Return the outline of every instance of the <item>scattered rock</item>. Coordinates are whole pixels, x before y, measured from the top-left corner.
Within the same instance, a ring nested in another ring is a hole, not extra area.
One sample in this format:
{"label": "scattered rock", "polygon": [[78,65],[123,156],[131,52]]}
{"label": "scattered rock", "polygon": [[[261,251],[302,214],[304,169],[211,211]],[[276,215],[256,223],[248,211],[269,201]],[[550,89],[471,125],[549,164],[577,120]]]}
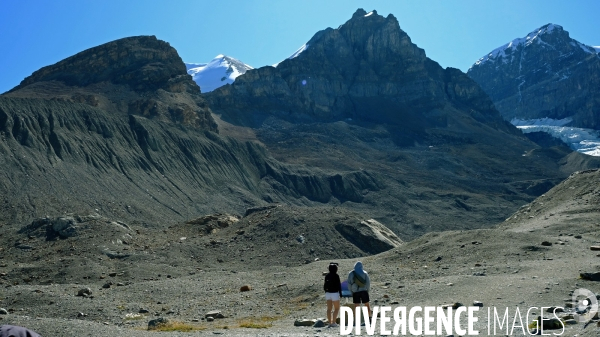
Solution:
{"label": "scattered rock", "polygon": [[575,235],[574,238],[578,239],[582,239],[582,236],[580,235]]}
{"label": "scattered rock", "polygon": [[248,285],[242,285],[244,286],[240,287],[240,292],[246,292],[252,290],[252,287]]}
{"label": "scattered rock", "polygon": [[169,322],[169,320],[167,318],[161,317],[156,319],[148,321],[148,330],[154,330],[158,329],[163,326],[167,325]]}
{"label": "scattered rock", "polygon": [[129,254],[125,254],[117,252],[115,252],[107,249],[103,251],[104,254],[111,259],[122,259],[126,258],[130,256]]}
{"label": "scattered rock", "polygon": [[119,286],[125,286],[125,284],[120,282],[115,285]]}
{"label": "scattered rock", "polygon": [[555,318],[550,318],[552,319],[544,318],[543,322],[540,315],[538,316],[537,319],[538,322],[542,322],[540,323],[542,326],[542,330],[544,330],[549,329],[547,330],[556,329],[560,329],[564,328],[562,323],[559,319]]}
{"label": "scattered rock", "polygon": [[600,251],[600,246],[592,246],[591,245],[590,250],[595,251]]}
{"label": "scattered rock", "polygon": [[442,258],[443,257],[439,256],[433,261],[437,262],[442,260]]}
{"label": "scattered rock", "polygon": [[580,273],[580,277],[585,280],[596,281],[600,281],[600,272],[596,272],[594,273]]}
{"label": "scattered rock", "polygon": [[548,241],[544,241],[540,244],[543,246],[552,246],[552,243]]}
{"label": "scattered rock", "polygon": [[482,307],[483,307],[483,303],[479,301],[474,301],[473,304],[473,306]]}
{"label": "scattered rock", "polygon": [[573,319],[568,319],[563,322],[568,325],[573,325],[578,323],[577,320]]}
{"label": "scattered rock", "polygon": [[552,306],[550,307],[545,311],[551,313],[557,312],[556,313],[564,312],[564,309],[562,307],[558,307]]}
{"label": "scattered rock", "polygon": [[206,321],[209,322],[210,322],[214,321],[214,317],[206,317]]}
{"label": "scattered rock", "polygon": [[316,328],[320,328],[325,327],[325,324],[322,319],[321,321],[320,318],[318,321],[317,319],[313,326],[314,327]]}
{"label": "scattered rock", "polygon": [[278,205],[269,205],[267,206],[261,206],[252,208],[248,208],[245,213],[244,216],[245,217],[249,216],[249,215],[254,213],[272,209],[278,207]]}
{"label": "scattered rock", "polygon": [[6,309],[2,308],[0,308],[0,315],[8,315],[8,311]]}
{"label": "scattered rock", "polygon": [[304,243],[305,241],[305,237],[303,235],[299,235],[296,239],[299,243]]}
{"label": "scattered rock", "polygon": [[472,276],[486,276],[485,272],[476,272],[472,274],[474,275]]}
{"label": "scattered rock", "polygon": [[316,322],[316,320],[314,319],[304,319],[300,320],[296,320],[294,323],[294,326],[313,326]]}
{"label": "scattered rock", "polygon": [[149,310],[142,308],[140,308],[138,312],[138,313],[142,314],[149,313]]}
{"label": "scattered rock", "polygon": [[108,274],[110,277],[114,277],[118,275],[117,274],[116,272],[112,272]]}
{"label": "scattered rock", "polygon": [[107,289],[111,287],[113,283],[111,282],[107,282],[109,283],[106,283],[101,287]]}
{"label": "scattered rock", "polygon": [[204,317],[208,319],[209,317],[216,318],[223,318],[225,317],[221,312],[220,310],[214,310],[206,313]]}
{"label": "scattered rock", "polygon": [[78,291],[77,296],[81,296],[86,297],[92,295],[92,292],[90,288],[83,288]]}
{"label": "scattered rock", "polygon": [[87,315],[81,312],[80,311],[77,315],[78,318],[84,317],[88,316]]}
{"label": "scattered rock", "polygon": [[241,235],[245,234],[245,231],[243,230],[237,230],[236,233],[237,235]]}

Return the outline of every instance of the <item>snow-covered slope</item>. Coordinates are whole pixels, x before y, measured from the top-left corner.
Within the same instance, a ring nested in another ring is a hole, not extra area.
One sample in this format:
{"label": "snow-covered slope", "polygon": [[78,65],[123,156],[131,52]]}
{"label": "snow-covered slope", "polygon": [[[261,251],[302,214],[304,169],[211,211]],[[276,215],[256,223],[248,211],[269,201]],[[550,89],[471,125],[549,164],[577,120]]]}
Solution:
{"label": "snow-covered slope", "polygon": [[597,130],[565,126],[573,120],[568,118],[558,120],[549,118],[530,120],[515,119],[510,122],[524,133],[541,132],[545,132],[556,138],[560,139],[571,148],[576,151],[593,156],[600,156],[600,132]]}
{"label": "snow-covered slope", "polygon": [[200,87],[202,93],[210,92],[226,84],[230,84],[234,82],[235,78],[249,70],[254,68],[234,58],[223,55],[218,55],[208,63],[186,63],[187,70],[188,74],[192,76],[195,81]]}
{"label": "snow-covered slope", "polygon": [[[297,57],[309,47],[308,43],[306,43],[303,45],[290,56],[287,58],[285,59],[293,59]],[[272,65],[273,67],[277,67],[282,61]]]}

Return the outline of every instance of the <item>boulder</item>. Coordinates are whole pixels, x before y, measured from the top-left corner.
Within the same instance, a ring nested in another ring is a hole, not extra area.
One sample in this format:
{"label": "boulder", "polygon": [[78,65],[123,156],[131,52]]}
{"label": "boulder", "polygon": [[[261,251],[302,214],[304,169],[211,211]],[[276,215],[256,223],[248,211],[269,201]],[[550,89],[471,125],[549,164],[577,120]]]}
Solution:
{"label": "boulder", "polygon": [[313,327],[318,328],[326,327],[325,326],[325,322],[323,320],[319,319],[317,320],[316,320],[313,326]]}
{"label": "boulder", "polygon": [[156,330],[169,324],[169,320],[167,318],[161,317],[156,319],[148,321],[148,330]]}
{"label": "boulder", "polygon": [[76,236],[78,235],[77,231],[79,227],[77,223],[73,217],[60,217],[52,220],[52,228],[60,237],[65,238]]}
{"label": "boulder", "polygon": [[92,292],[90,288],[83,288],[78,291],[77,296],[81,296],[86,297],[92,295]]}
{"label": "boulder", "polygon": [[313,326],[316,322],[318,320],[314,319],[304,319],[300,320],[296,320],[294,323],[294,326]]}
{"label": "boulder", "polygon": [[382,224],[372,218],[358,223],[349,222],[336,224],[335,228],[342,236],[360,249],[370,254],[377,254],[399,246],[403,244],[403,241],[399,238],[390,230]]}
{"label": "boulder", "polygon": [[596,281],[600,281],[600,272],[593,272],[591,273],[580,273],[580,277],[585,280]]}
{"label": "boulder", "polygon": [[205,314],[205,318],[207,318],[208,319],[210,317],[214,319],[215,318],[225,318],[225,317],[220,310],[212,310],[214,311],[210,311]]}

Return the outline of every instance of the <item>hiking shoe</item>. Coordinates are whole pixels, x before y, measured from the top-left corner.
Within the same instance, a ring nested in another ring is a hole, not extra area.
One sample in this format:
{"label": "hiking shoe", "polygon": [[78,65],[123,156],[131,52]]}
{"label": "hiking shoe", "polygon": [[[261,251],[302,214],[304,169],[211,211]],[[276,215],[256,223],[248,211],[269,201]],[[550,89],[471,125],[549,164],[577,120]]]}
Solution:
{"label": "hiking shoe", "polygon": [[333,323],[328,326],[331,328],[339,327],[340,326],[336,323]]}

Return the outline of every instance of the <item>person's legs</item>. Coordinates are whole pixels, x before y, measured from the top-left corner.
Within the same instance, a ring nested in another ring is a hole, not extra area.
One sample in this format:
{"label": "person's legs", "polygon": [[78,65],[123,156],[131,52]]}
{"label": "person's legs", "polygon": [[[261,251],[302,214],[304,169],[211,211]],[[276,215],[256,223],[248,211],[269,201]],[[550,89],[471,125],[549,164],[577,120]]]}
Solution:
{"label": "person's legs", "polygon": [[339,313],[340,307],[340,301],[333,301],[334,310],[333,313],[332,321],[330,321],[330,324],[335,324]]}
{"label": "person's legs", "polygon": [[[353,309],[353,313],[356,313],[356,308],[361,305],[359,304],[361,303],[360,294],[357,292],[352,294],[353,298],[353,305],[354,303]],[[356,316],[355,319],[356,321]]]}
{"label": "person's legs", "polygon": [[327,318],[330,324],[332,323],[331,318],[333,304],[332,302],[334,301],[330,300],[327,300]]}

